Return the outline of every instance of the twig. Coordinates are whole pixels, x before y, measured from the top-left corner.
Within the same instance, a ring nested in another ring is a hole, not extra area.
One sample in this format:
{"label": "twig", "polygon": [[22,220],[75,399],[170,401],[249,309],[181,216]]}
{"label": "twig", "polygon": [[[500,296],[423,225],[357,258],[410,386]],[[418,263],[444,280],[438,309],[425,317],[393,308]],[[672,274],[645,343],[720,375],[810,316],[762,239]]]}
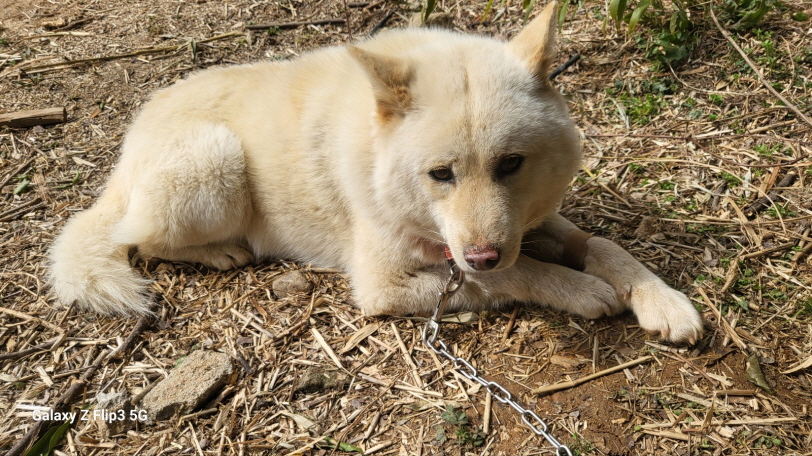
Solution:
{"label": "twig", "polygon": [[314,327],[310,329],[315,339],[331,360],[341,369],[347,371],[343,365],[338,357],[329,345],[325,340],[319,331]]}
{"label": "twig", "polygon": [[755,396],[759,392],[756,390],[734,389],[728,390],[717,390],[715,391],[717,395],[736,396]]}
{"label": "twig", "polygon": [[40,197],[37,197],[23,204],[8,210],[4,212],[0,213],[0,222],[7,222],[15,219],[23,213],[30,212],[38,209],[47,205],[42,201]]}
{"label": "twig", "polygon": [[722,315],[714,303],[710,300],[705,292],[702,288],[697,288],[705,303],[714,314],[718,321],[719,326],[721,327],[723,331],[743,352],[747,353],[747,346],[741,338],[735,331],[727,320]]}
{"label": "twig", "polygon": [[735,41],[727,30],[724,29],[719,22],[714,12],[712,5],[709,9],[713,20],[715,24],[722,34],[727,40],[737,51],[754,72],[762,85],[766,88],[790,109],[801,119],[811,126],[812,126],[812,120],[804,114],[793,104],[785,98],[776,90],[772,86],[763,76],[759,69],[755,65],[748,56]]}
{"label": "twig", "polygon": [[46,64],[25,68],[20,68],[20,72],[32,72],[30,71],[64,66],[64,68],[68,68],[88,63],[107,61],[131,57],[147,54],[177,50],[187,44],[182,45],[177,45],[146,49],[129,53],[74,60]]}
{"label": "twig", "polygon": [[792,262],[796,264],[805,256],[811,253],[812,253],[812,242],[811,242],[802,249],[795,254],[792,259]]}
{"label": "twig", "polygon": [[624,369],[638,365],[653,359],[653,356],[648,355],[595,373],[578,379],[545,386],[532,390],[531,393],[539,395],[546,394],[554,391],[558,391],[575,387],[600,377],[621,371]]}
{"label": "twig", "polygon": [[21,350],[15,352],[7,353],[0,354],[0,361],[11,359],[18,359],[26,356],[30,354],[45,350],[49,350],[56,343],[61,339],[61,336],[57,336],[43,343]]}
{"label": "twig", "polygon": [[176,45],[145,49],[128,53],[67,61],[59,62],[24,68],[14,67],[23,72],[30,72],[34,70],[38,70],[56,67],[67,68],[84,64],[89,63],[107,61],[137,56],[146,54],[173,51],[189,46],[193,42],[198,44],[205,43],[229,37],[242,35],[242,32],[236,31],[201,40],[190,41]]}
{"label": "twig", "polygon": [[89,32],[60,31],[54,31],[52,32],[36,35],[21,37],[22,40],[28,40],[59,36],[74,36],[81,37],[90,36],[94,36],[94,34]]}
{"label": "twig", "polygon": [[53,32],[58,32],[72,29],[78,27],[79,25],[83,25],[94,20],[94,18],[87,18],[79,20],[78,20],[59,28],[53,30]]}
{"label": "twig", "polygon": [[492,402],[493,396],[489,391],[486,394],[485,404],[483,414],[483,434],[489,434],[490,428],[492,409]]}
{"label": "twig", "polygon": [[343,0],[345,13],[346,27],[348,35],[348,41],[353,41],[353,37],[351,23],[351,17],[350,10],[348,6],[347,0]]}
{"label": "twig", "polygon": [[749,259],[756,258],[777,252],[792,248],[797,244],[794,240],[790,242],[784,243],[770,248],[761,250],[744,255],[740,256],[739,259]]}
{"label": "twig", "polygon": [[382,29],[395,13],[395,9],[389,11],[381,20],[371,30],[368,35],[370,37],[376,34]]}
{"label": "twig", "polygon": [[257,24],[247,25],[245,29],[252,30],[266,30],[271,28],[286,29],[295,28],[307,25],[318,25],[341,24],[347,23],[345,19],[326,19],[322,20],[306,21],[301,21],[282,23],[277,23]]}
{"label": "twig", "polygon": [[152,318],[148,316],[141,316],[133,329],[121,345],[111,352],[108,359],[119,359],[123,358],[126,351],[131,347],[135,340],[152,322]]}
{"label": "twig", "polygon": [[386,2],[386,0],[378,0],[376,1],[371,3],[364,7],[364,10],[368,10],[380,5]]}
{"label": "twig", "polygon": [[502,344],[506,341],[515,324],[515,322],[521,307],[519,304],[515,304],[509,320],[502,335]]}
{"label": "twig", "polygon": [[[761,210],[772,205],[774,200],[779,197],[778,190],[773,190],[766,195],[751,203],[743,209],[743,212],[749,216],[752,216]],[[789,171],[776,186],[775,188],[780,189],[791,187],[798,178],[798,174]]]}
{"label": "twig", "polygon": [[576,63],[581,57],[580,53],[576,53],[569,58],[565,63],[560,66],[549,75],[549,80],[553,80],[562,73],[568,68]]}
{"label": "twig", "polygon": [[61,328],[49,322],[38,317],[33,316],[28,314],[4,307],[0,307],[0,313],[8,314],[27,321],[31,321],[48,328],[60,334],[64,333],[64,329]]}

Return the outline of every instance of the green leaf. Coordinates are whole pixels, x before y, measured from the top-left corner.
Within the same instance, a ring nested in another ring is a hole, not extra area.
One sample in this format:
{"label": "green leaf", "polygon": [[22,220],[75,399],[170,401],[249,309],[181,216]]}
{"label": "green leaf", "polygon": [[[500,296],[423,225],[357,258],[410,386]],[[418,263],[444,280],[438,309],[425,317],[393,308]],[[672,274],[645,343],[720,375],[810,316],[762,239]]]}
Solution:
{"label": "green leaf", "polygon": [[75,185],[79,182],[80,178],[80,174],[78,170],[74,176],[71,182],[67,184],[57,186],[56,188],[59,189],[64,189],[69,188]]}
{"label": "green leaf", "polygon": [[621,22],[626,9],[627,0],[611,0],[609,7],[609,14],[611,18],[615,20],[617,26],[619,27],[620,22]]}
{"label": "green leaf", "polygon": [[758,355],[757,353],[753,353],[748,358],[746,362],[746,372],[745,370],[746,377],[750,382],[758,386],[771,394],[774,392],[765,378],[760,366]]}
{"label": "green leaf", "polygon": [[743,14],[737,23],[731,28],[738,29],[746,29],[751,28],[758,24],[764,17],[774,6],[774,2],[771,0],[756,0],[752,9]]}
{"label": "green leaf", "polygon": [[327,447],[340,450],[346,452],[353,452],[362,453],[365,451],[360,448],[345,442],[338,442],[337,440],[330,437],[324,437],[324,441],[327,443]]}
{"label": "green leaf", "polygon": [[524,12],[524,21],[527,21],[530,15],[536,2],[536,0],[524,0],[522,1],[522,5]]}
{"label": "green leaf", "polygon": [[558,26],[560,32],[561,29],[565,21],[568,10],[569,5],[569,1],[568,0],[564,0],[562,5],[559,11],[558,22]]}
{"label": "green leaf", "polygon": [[651,4],[651,0],[641,0],[637,7],[632,14],[629,23],[629,33],[632,33],[636,27],[643,14],[648,8]]}
{"label": "green leaf", "polygon": [[493,4],[493,0],[488,0],[485,10],[485,11],[480,21],[482,23],[484,23],[487,18],[490,14]]}
{"label": "green leaf", "polygon": [[26,178],[25,178],[20,181],[20,182],[15,188],[13,192],[14,195],[18,195],[23,193],[27,191],[30,183],[31,183],[30,179]]}
{"label": "green leaf", "polygon": [[70,421],[65,421],[62,425],[53,427],[46,432],[25,454],[25,456],[49,456],[58,443],[70,427]]}
{"label": "green leaf", "polygon": [[423,21],[424,25],[427,22],[430,15],[434,10],[436,7],[436,0],[426,0],[425,8],[423,17]]}

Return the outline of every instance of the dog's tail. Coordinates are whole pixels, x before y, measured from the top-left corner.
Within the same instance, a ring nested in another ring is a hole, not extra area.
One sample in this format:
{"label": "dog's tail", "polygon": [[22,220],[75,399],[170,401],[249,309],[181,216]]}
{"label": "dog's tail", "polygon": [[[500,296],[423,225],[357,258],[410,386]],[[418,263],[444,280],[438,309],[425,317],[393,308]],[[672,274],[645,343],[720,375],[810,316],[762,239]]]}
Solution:
{"label": "dog's tail", "polygon": [[146,286],[149,281],[137,275],[129,265],[128,252],[131,246],[117,243],[112,235],[116,224],[123,216],[126,210],[126,202],[113,190],[108,188],[93,207],[74,216],[66,225],[55,241],[50,252],[49,280],[57,299],[65,306],[73,304],[102,314],[113,315],[150,314],[151,300],[147,297]]}

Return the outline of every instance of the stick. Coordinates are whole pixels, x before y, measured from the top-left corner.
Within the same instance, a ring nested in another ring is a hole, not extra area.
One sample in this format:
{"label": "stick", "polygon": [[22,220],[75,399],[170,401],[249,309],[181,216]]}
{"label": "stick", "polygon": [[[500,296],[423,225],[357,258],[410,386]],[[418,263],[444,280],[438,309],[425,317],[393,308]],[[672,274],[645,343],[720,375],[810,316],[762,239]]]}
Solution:
{"label": "stick", "polygon": [[28,321],[32,321],[40,325],[50,329],[60,334],[64,333],[64,329],[61,328],[49,322],[37,317],[28,314],[4,307],[0,307],[0,313],[4,313]]}
{"label": "stick", "polygon": [[798,174],[794,172],[788,172],[774,188],[779,189],[779,190],[773,190],[766,195],[751,203],[743,209],[743,212],[749,216],[753,216],[758,212],[767,207],[772,205],[775,200],[779,197],[779,193],[780,189],[791,187],[798,178]]}
{"label": "stick", "polygon": [[48,125],[58,123],[62,123],[67,120],[66,109],[63,107],[50,108],[12,112],[13,113],[0,114],[0,126],[7,126],[15,128],[21,128],[39,125]]}
{"label": "stick", "polygon": [[11,209],[7,211],[0,213],[0,222],[6,222],[12,220],[25,213],[30,212],[37,210],[46,205],[42,201],[40,197],[36,197],[36,198]]}
{"label": "stick", "polygon": [[492,407],[492,401],[493,397],[491,393],[487,392],[486,394],[485,405],[483,413],[483,434],[489,434],[491,421]]}
{"label": "stick", "polygon": [[727,40],[733,46],[755,73],[761,84],[780,100],[800,118],[808,124],[812,126],[812,120],[804,114],[793,104],[785,98],[767,82],[760,71],[750,59],[746,53],[742,49],[733,39],[728,31],[723,28],[715,15],[713,7],[709,8],[713,21],[722,34]]}
{"label": "stick", "polygon": [[311,328],[311,332],[318,343],[332,361],[342,370],[346,370],[340,360],[332,349],[327,343],[319,331],[315,328]]}
{"label": "stick", "polygon": [[246,29],[251,30],[266,30],[271,28],[286,29],[296,28],[300,26],[311,25],[346,24],[346,19],[323,19],[325,20],[303,21],[280,23],[256,24],[246,26]]}
{"label": "stick", "polygon": [[11,359],[18,359],[39,351],[48,350],[52,348],[55,343],[59,341],[61,337],[57,336],[43,343],[21,350],[15,352],[7,353],[0,354],[0,361]]}
{"label": "stick", "polygon": [[[23,72],[33,72],[31,71],[55,67],[67,68],[88,63],[108,61],[124,58],[133,57],[146,54],[170,51],[175,51],[190,45],[191,41],[177,45],[150,48],[128,53],[98,57],[58,62],[25,68],[18,68]],[[209,38],[193,41],[198,44],[205,43],[229,37],[241,35],[243,32],[235,31]]]}
{"label": "stick", "polygon": [[546,394],[552,392],[575,387],[600,377],[621,371],[624,369],[638,365],[653,359],[653,356],[649,355],[600,371],[595,373],[578,379],[565,382],[562,382],[534,389],[531,392],[538,395]]}
{"label": "stick", "polygon": [[784,243],[770,248],[750,253],[739,257],[741,259],[749,259],[756,258],[770,254],[788,249],[790,249],[795,246],[796,242],[792,241],[790,242]]}
{"label": "stick", "polygon": [[719,310],[709,298],[702,288],[697,288],[705,303],[714,314],[718,321],[719,326],[728,337],[745,353],[747,353],[747,346],[731,326],[729,322],[722,316]]}
{"label": "stick", "polygon": [[507,339],[515,324],[516,319],[518,315],[520,308],[520,304],[515,304],[509,320],[502,335],[502,339],[501,340],[503,344]]}
{"label": "stick", "polygon": [[375,25],[369,33],[368,36],[372,36],[379,32],[393,16],[397,10],[393,10],[395,9],[389,11],[386,16],[379,21],[379,23]]}
{"label": "stick", "polygon": [[576,63],[581,57],[581,56],[578,52],[570,57],[567,61],[555,70],[549,74],[548,79],[552,81],[559,75],[565,71],[568,68]]}

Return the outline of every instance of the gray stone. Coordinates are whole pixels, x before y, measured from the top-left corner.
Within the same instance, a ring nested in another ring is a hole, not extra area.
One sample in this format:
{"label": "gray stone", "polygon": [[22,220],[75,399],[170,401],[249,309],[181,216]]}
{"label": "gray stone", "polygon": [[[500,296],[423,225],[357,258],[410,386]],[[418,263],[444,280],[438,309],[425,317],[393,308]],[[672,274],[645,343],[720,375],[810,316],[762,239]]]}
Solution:
{"label": "gray stone", "polygon": [[453,28],[453,17],[451,14],[443,12],[432,12],[427,19],[423,22],[423,12],[419,12],[411,15],[408,24],[409,27],[422,27],[420,26],[430,27]]}
{"label": "gray stone", "polygon": [[95,423],[104,437],[109,438],[115,435],[121,434],[133,427],[135,423],[139,418],[137,412],[131,403],[131,398],[128,392],[118,392],[116,393],[99,393],[96,398],[96,404],[93,410],[89,412],[91,421]]}
{"label": "gray stone", "polygon": [[203,350],[198,350],[187,356],[168,376],[145,395],[139,406],[147,411],[147,423],[168,419],[178,414],[186,414],[198,407],[226,383],[233,370],[232,359],[227,355],[222,353]]}
{"label": "gray stone", "polygon": [[313,289],[313,285],[302,272],[298,270],[294,270],[282,275],[273,281],[272,286],[275,295],[279,298],[284,298],[291,294],[305,293],[309,292]]}

